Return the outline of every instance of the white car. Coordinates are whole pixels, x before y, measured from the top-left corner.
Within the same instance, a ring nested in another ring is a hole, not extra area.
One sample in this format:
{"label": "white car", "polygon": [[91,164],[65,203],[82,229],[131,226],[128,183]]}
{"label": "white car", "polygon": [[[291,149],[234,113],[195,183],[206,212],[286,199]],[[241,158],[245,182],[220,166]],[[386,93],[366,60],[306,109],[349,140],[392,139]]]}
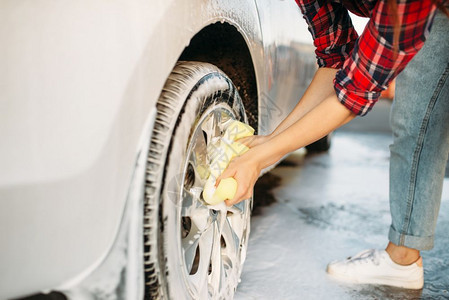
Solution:
{"label": "white car", "polygon": [[229,120],[238,120],[251,124],[259,135],[271,132],[296,104],[315,72],[316,64],[309,31],[294,0],[140,0],[36,1],[2,0],[0,7],[0,299],[20,298],[39,293],[59,291],[71,299],[231,299],[237,287],[247,249],[252,198],[230,208],[207,207],[200,195],[205,181],[199,169],[208,165],[207,145],[220,136]]}

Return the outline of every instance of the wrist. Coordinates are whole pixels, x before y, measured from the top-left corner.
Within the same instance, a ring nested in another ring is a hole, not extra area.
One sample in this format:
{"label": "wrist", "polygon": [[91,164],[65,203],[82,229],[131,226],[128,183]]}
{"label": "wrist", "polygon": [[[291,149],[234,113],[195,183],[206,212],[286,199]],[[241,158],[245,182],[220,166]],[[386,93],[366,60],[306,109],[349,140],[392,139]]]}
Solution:
{"label": "wrist", "polygon": [[272,165],[278,161],[282,156],[278,155],[276,152],[274,147],[268,141],[251,149],[248,152],[250,158],[257,167],[261,170]]}
{"label": "wrist", "polygon": [[267,141],[274,137],[275,135],[276,137],[276,132],[274,131],[272,132],[271,133],[266,135],[266,139]]}

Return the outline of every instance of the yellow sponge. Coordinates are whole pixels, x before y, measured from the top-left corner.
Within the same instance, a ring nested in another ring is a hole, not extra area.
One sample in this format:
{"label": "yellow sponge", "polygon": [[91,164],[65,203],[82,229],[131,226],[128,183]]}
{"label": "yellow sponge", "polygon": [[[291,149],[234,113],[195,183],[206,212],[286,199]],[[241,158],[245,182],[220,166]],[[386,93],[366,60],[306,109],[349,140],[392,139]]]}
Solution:
{"label": "yellow sponge", "polygon": [[227,140],[232,141],[245,137],[250,136],[254,134],[254,129],[250,126],[246,124],[236,120],[235,120],[230,123],[226,129],[223,137]]}
{"label": "yellow sponge", "polygon": [[222,174],[233,158],[244,153],[250,149],[243,144],[233,140],[253,135],[254,129],[244,123],[234,120],[228,126],[219,144],[214,148],[208,149],[208,153],[213,159],[209,167],[210,173],[203,190],[203,198],[209,205],[215,205],[227,199],[232,199],[234,196],[237,189],[237,181],[232,177],[221,180],[217,188],[214,187],[216,179]]}
{"label": "yellow sponge", "polygon": [[214,152],[214,158],[210,164],[209,168],[210,174],[216,178],[222,173],[223,173],[226,168],[229,164],[231,160],[235,157],[244,153],[250,149],[246,146],[238,142],[233,142],[230,144],[224,140],[221,140],[218,148]]}
{"label": "yellow sponge", "polygon": [[244,153],[250,149],[245,145],[241,143],[237,142],[233,142],[230,144],[224,140],[221,140],[220,145],[220,147],[224,148],[225,150],[226,155],[229,159],[229,161],[233,159],[236,156],[238,156]]}
{"label": "yellow sponge", "polygon": [[221,180],[216,189],[214,186],[216,180],[207,180],[203,192],[203,197],[206,202],[211,205],[215,205],[227,199],[232,199],[236,193],[237,187],[237,183],[235,179],[231,177]]}

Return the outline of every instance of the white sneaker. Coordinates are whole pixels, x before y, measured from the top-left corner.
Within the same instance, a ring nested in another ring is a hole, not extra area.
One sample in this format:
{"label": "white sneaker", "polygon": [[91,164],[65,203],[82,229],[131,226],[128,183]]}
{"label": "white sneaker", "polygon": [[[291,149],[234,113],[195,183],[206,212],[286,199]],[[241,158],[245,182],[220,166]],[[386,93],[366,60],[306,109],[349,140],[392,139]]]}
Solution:
{"label": "white sneaker", "polygon": [[372,249],[363,251],[353,257],[350,257],[345,260],[341,261],[332,262],[327,265],[327,273],[334,277],[351,283],[387,285],[411,289],[422,289],[424,281],[423,276],[422,258],[420,257],[417,262],[406,266],[399,265],[392,261],[388,253],[384,250],[376,250]]}

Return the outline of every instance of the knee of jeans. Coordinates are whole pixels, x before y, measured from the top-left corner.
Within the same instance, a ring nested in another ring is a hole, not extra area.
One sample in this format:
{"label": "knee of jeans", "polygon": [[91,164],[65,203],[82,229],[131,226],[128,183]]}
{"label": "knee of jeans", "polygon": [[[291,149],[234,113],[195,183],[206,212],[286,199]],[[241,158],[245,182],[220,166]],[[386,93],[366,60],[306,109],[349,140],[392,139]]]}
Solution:
{"label": "knee of jeans", "polygon": [[418,121],[423,119],[423,112],[417,107],[412,106],[406,107],[400,106],[403,104],[398,102],[399,103],[394,103],[390,115],[390,124],[392,131],[395,140],[401,141],[409,139],[413,139],[413,141],[416,141],[416,137],[419,135],[421,128],[422,123]]}
{"label": "knee of jeans", "polygon": [[415,135],[415,134],[411,125],[406,123],[409,122],[399,114],[394,114],[392,113],[390,117],[390,123],[395,143],[397,139],[399,141],[398,142],[411,137]]}
{"label": "knee of jeans", "polygon": [[408,130],[410,129],[403,126],[396,126],[393,130],[393,142],[390,146],[390,151],[391,155],[408,156],[412,154],[415,148],[417,136]]}
{"label": "knee of jeans", "polygon": [[397,102],[393,102],[390,113],[390,118],[389,120],[390,126],[394,135],[394,136],[398,136],[406,134],[407,130],[407,126],[408,127],[406,123],[407,121],[404,117],[404,110],[401,106],[401,103]]}

